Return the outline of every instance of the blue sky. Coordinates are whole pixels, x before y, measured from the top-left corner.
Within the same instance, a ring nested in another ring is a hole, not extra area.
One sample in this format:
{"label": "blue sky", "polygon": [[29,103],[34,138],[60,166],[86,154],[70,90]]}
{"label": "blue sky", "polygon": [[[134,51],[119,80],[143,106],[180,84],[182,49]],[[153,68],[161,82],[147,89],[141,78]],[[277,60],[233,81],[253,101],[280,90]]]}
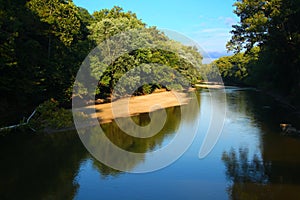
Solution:
{"label": "blue sky", "polygon": [[126,11],[131,11],[137,14],[137,17],[150,26],[156,26],[159,28],[165,28],[180,32],[194,40],[207,52],[215,52],[223,54],[226,52],[226,43],[230,38],[231,25],[236,23],[239,19],[232,12],[234,8],[233,6],[234,0],[174,0],[170,1],[164,0],[72,0],[78,6],[86,8],[90,13],[106,8],[112,8],[115,4],[121,7]]}

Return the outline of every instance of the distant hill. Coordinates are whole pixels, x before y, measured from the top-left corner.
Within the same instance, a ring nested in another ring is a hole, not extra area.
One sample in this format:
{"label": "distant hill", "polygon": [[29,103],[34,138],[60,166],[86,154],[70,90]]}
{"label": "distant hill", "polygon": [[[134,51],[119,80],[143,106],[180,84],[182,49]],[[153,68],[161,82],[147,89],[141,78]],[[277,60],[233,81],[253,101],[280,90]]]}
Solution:
{"label": "distant hill", "polygon": [[203,63],[206,64],[207,64],[221,57],[226,56],[232,55],[232,54],[225,51],[221,52],[215,51],[213,52],[206,52],[202,53],[203,55]]}
{"label": "distant hill", "polygon": [[213,59],[220,58],[220,57],[232,55],[232,54],[229,53],[224,51],[223,52],[219,52],[215,51],[216,52],[208,52],[209,57]]}

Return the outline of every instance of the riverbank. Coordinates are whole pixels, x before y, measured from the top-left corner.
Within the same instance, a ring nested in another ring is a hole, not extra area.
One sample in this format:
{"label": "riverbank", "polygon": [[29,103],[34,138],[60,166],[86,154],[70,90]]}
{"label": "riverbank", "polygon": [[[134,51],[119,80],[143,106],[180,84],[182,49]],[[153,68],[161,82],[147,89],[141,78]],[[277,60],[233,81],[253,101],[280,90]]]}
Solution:
{"label": "riverbank", "polygon": [[277,101],[284,105],[285,105],[292,110],[293,110],[300,115],[300,104],[295,104],[291,103],[291,99],[290,101],[289,97],[285,97],[282,95],[278,93],[272,91],[266,90],[262,90],[264,89],[260,90],[259,91],[264,93],[270,96],[276,100]]}
{"label": "riverbank", "polygon": [[233,84],[225,81],[224,83],[224,87],[227,88],[232,86],[242,88],[246,88],[250,87],[273,98],[280,103],[284,105],[290,109],[293,110],[299,114],[300,114],[300,102],[296,100],[295,96],[291,95],[287,96],[285,96],[281,93],[273,89],[268,89],[263,87],[259,87],[251,85],[243,84],[236,84],[238,83]]}
{"label": "riverbank", "polygon": [[208,82],[202,81],[196,84],[195,85],[196,88],[200,88],[213,89],[221,89],[225,88],[225,85],[223,83],[219,82]]}
{"label": "riverbank", "polygon": [[155,93],[147,95],[139,96],[135,96],[127,98],[120,99],[111,103],[107,103],[88,106],[86,108],[88,109],[95,108],[96,112],[89,117],[97,118],[101,124],[108,123],[112,122],[115,118],[127,117],[137,115],[143,113],[147,113],[152,112],[159,109],[172,107],[184,105],[188,103],[190,99],[188,96],[188,93],[167,91],[165,92]]}
{"label": "riverbank", "polygon": [[[163,91],[141,96],[135,96],[120,99],[111,103],[105,103],[86,106],[84,109],[95,109],[96,112],[86,117],[96,118],[99,120],[100,124],[109,123],[118,118],[134,116],[139,114],[152,112],[160,109],[184,105],[188,103],[190,99],[189,96],[189,92]],[[0,128],[0,135],[5,135],[10,132],[22,127],[29,129],[34,132],[54,133],[57,132],[73,130],[75,129],[72,118],[72,111],[57,107],[58,105],[56,101],[52,99],[38,106],[37,117],[35,115],[36,109],[27,120],[26,123],[21,123],[16,125]],[[194,89],[190,89],[192,92]]]}
{"label": "riverbank", "polygon": [[196,89],[197,88],[201,88],[214,89],[222,89],[226,87],[223,85],[216,85],[218,84],[214,85],[202,84],[195,84]]}

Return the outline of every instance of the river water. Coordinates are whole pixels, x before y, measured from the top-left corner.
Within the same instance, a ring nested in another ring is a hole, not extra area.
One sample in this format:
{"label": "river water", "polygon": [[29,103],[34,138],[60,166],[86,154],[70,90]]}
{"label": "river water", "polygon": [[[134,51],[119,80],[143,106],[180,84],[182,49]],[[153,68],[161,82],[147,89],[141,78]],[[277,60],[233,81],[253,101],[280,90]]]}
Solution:
{"label": "river water", "polygon": [[[111,168],[97,161],[84,147],[76,131],[38,135],[30,133],[17,133],[0,138],[0,199],[300,199],[300,137],[284,136],[280,133],[279,123],[290,122],[296,127],[300,128],[300,121],[299,114],[264,94],[250,89],[226,88],[226,94],[226,105],[226,116],[221,136],[211,152],[205,157],[200,159],[198,155],[210,122],[211,100],[209,91],[205,90],[199,91],[196,103],[192,103],[186,106],[196,112],[185,118],[180,118],[181,111],[179,107],[169,108],[166,111],[168,117],[164,127],[157,135],[147,139],[135,138],[122,133],[114,122],[109,124],[102,125],[105,135],[115,144],[128,151],[140,153],[145,153],[158,150],[171,142],[179,129],[188,132],[195,122],[200,121],[196,138],[188,150],[175,162],[169,166],[154,172],[137,174],[122,172]],[[147,163],[148,156],[144,156],[143,160],[135,159],[128,159],[126,165],[133,169]],[[132,118],[136,123],[142,125],[149,123],[149,114],[143,114]],[[106,156],[112,156],[108,150]],[[94,138],[94,142],[100,138]],[[158,116],[160,111],[156,111]]]}

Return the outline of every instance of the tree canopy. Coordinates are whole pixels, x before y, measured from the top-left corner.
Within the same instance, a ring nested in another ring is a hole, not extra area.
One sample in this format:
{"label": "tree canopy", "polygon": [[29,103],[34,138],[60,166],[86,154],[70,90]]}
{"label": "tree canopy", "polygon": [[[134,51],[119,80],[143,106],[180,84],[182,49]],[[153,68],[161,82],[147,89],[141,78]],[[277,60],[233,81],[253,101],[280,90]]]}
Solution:
{"label": "tree canopy", "polygon": [[[167,68],[161,66],[166,66],[170,67],[185,77],[190,83],[194,83],[201,77],[198,69],[202,63],[202,57],[196,48],[183,45],[170,39],[154,27],[148,27],[131,12],[125,12],[119,7],[115,7],[110,10],[106,9],[93,13],[93,20],[88,28],[90,32],[89,38],[99,46],[93,51],[97,53],[88,56],[90,68],[95,79],[99,79],[99,83],[97,93],[101,98],[106,97],[111,95],[118,81],[129,71],[133,69],[136,70],[132,76],[122,80],[124,86],[121,90],[125,92],[124,88],[127,88],[127,92],[131,91],[135,86],[140,85],[135,94],[147,94],[152,92],[157,88],[164,87],[168,89],[183,89],[182,85],[178,84],[179,82],[184,83],[173,73],[167,73]],[[154,73],[159,78],[149,83],[149,76]],[[81,89],[80,96],[86,94],[87,90]]]}
{"label": "tree canopy", "polygon": [[[27,113],[22,111],[22,115],[26,115],[33,110],[29,109],[46,100],[53,98],[59,101],[61,105],[69,108],[72,96],[73,85],[77,72],[88,53],[95,48],[98,44],[105,43],[107,47],[114,46],[114,51],[102,49],[102,55],[106,58],[99,63],[99,59],[91,58],[91,67],[96,73],[100,66],[107,65],[101,77],[94,77],[99,79],[98,95],[102,97],[109,96],[116,84],[125,73],[134,68],[141,70],[148,69],[147,65],[151,63],[169,66],[185,77],[192,83],[202,77],[195,68],[201,65],[202,57],[196,48],[185,46],[170,39],[154,27],[149,27],[130,11],[126,12],[121,8],[116,6],[111,9],[104,9],[90,14],[86,9],[78,7],[70,0],[0,0],[0,25],[1,29],[0,36],[0,70],[2,75],[0,79],[0,91],[3,96],[0,100],[1,106],[1,112],[14,115],[13,110],[17,108],[17,115],[20,115],[19,110],[28,109]],[[171,75],[165,73],[163,68],[151,69],[165,75],[160,83],[146,84],[145,80],[140,80],[143,87],[139,88],[136,94],[145,94],[150,93],[156,88],[165,87],[169,89],[177,87],[163,84],[166,79],[173,80]],[[132,30],[136,30],[136,36],[113,43],[112,38]],[[120,52],[125,41],[130,41],[128,44],[132,50],[131,52],[123,52],[121,56],[115,57],[116,53]],[[126,84],[132,86],[136,83],[136,79],[128,79]],[[163,48],[151,48],[151,43],[155,43]],[[4,113],[3,122],[10,119]],[[135,49],[144,45],[149,47]]]}
{"label": "tree canopy", "polygon": [[[252,59],[252,62],[239,62],[241,67],[247,72],[246,77],[240,77],[248,84],[278,92],[292,100],[296,105],[300,97],[300,47],[300,25],[299,21],[300,13],[300,2],[297,0],[239,0],[234,4],[235,8],[234,13],[240,18],[240,22],[232,27],[232,38],[227,44],[228,50],[236,53],[230,59],[222,58],[216,62],[224,75],[231,74],[233,67],[227,66],[237,66],[235,59],[242,56],[242,60],[247,60]],[[251,56],[254,48],[260,48],[259,52],[257,56]],[[224,60],[228,61],[226,65],[228,68],[224,67]]]}

